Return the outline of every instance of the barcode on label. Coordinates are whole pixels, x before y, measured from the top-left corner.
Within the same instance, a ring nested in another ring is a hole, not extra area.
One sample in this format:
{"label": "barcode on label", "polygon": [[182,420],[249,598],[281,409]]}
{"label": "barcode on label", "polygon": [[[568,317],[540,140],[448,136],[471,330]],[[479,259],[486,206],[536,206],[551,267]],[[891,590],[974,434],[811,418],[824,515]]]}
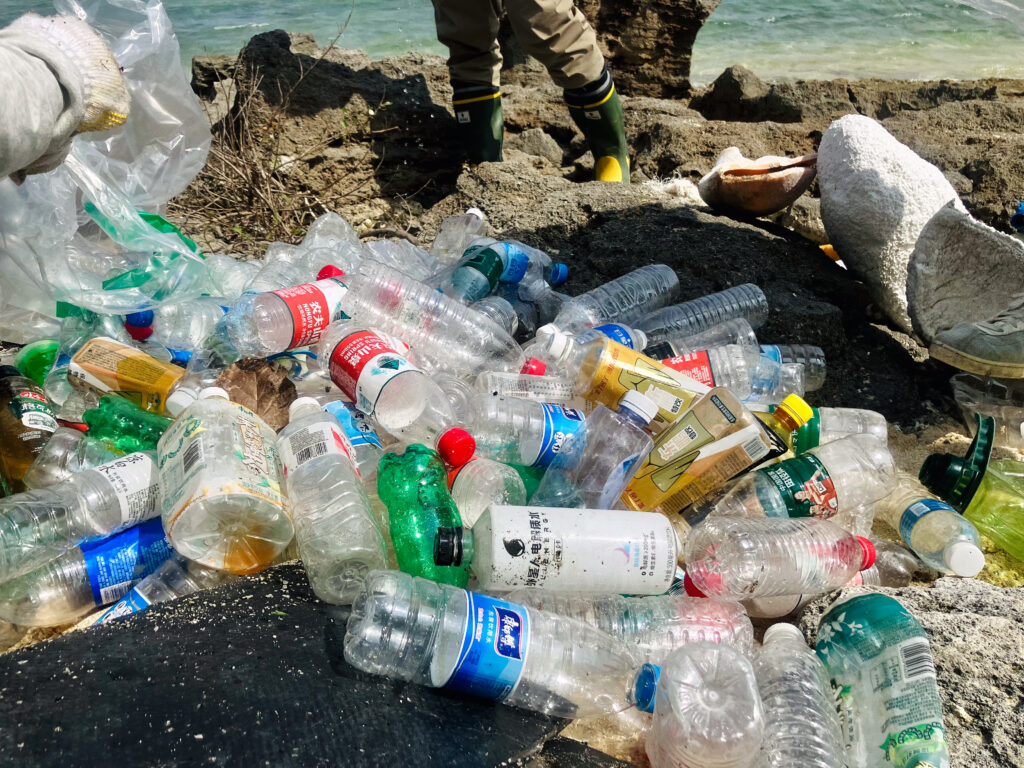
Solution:
{"label": "barcode on label", "polygon": [[748,455],[751,461],[756,462],[765,457],[769,453],[769,448],[762,439],[758,437],[754,437],[742,446],[743,451]]}
{"label": "barcode on label", "polygon": [[183,463],[183,474],[187,475],[197,462],[201,461],[203,454],[201,440],[195,440],[188,448],[183,455],[182,459]]}
{"label": "barcode on label", "polygon": [[295,453],[296,464],[301,465],[310,460],[327,454],[328,450],[327,442],[319,442],[301,449]]}
{"label": "barcode on label", "polygon": [[933,661],[931,657],[927,641],[923,639],[919,641],[908,643],[901,648],[901,656],[904,668],[905,678],[910,679],[920,676],[928,676],[935,677],[936,673]]}

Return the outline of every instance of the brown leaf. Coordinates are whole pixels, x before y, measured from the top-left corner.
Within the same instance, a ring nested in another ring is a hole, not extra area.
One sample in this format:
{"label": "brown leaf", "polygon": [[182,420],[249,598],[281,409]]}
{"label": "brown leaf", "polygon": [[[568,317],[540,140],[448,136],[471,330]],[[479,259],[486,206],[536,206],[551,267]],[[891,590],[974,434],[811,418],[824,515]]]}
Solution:
{"label": "brown leaf", "polygon": [[291,404],[297,397],[296,388],[283,369],[259,358],[245,358],[233,364],[219,375],[216,381],[216,386],[222,387],[229,393],[231,400],[249,408],[266,421],[269,426],[277,432],[288,424],[288,411]]}

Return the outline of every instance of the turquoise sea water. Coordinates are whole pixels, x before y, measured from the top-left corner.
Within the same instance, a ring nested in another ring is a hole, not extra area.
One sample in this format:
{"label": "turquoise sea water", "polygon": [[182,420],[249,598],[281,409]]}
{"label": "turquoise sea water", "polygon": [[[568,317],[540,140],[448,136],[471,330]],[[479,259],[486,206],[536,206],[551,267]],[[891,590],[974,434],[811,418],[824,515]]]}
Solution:
{"label": "turquoise sea water", "polygon": [[[696,39],[692,76],[697,83],[707,83],[731,63],[742,63],[766,78],[894,77],[927,79],[1003,76],[1024,78],[1024,0],[967,0],[958,3],[941,0],[723,0]],[[321,44],[330,42],[352,14],[338,45],[367,50],[374,59],[412,49],[444,54],[434,35],[432,7],[426,0],[214,0],[164,0],[187,61],[197,54],[234,53],[254,34],[273,29],[314,33]],[[51,3],[31,0],[0,0],[0,24],[5,24],[26,10],[53,12]]]}

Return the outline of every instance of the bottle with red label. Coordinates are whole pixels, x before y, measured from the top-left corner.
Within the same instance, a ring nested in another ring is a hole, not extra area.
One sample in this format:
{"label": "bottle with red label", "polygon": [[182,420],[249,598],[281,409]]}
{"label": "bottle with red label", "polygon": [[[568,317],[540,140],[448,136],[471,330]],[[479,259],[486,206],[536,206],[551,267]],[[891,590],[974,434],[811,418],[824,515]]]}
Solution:
{"label": "bottle with red label", "polygon": [[33,381],[25,377],[13,366],[0,366],[0,491],[6,496],[27,490],[24,477],[58,426],[50,403],[41,387]]}
{"label": "bottle with red label", "polygon": [[226,315],[225,324],[228,337],[235,348],[244,355],[265,356],[317,343],[330,323],[342,317],[341,303],[348,289],[342,278],[340,270],[324,268],[315,282],[259,293],[245,293]]}
{"label": "bottle with red label", "polygon": [[289,424],[279,433],[277,447],[283,469],[289,508],[292,515],[297,548],[314,592],[325,602],[342,605],[351,603],[369,572],[387,566],[387,553],[384,540],[354,462],[354,451],[336,417],[322,410],[314,398],[299,398],[292,403],[289,412]]}

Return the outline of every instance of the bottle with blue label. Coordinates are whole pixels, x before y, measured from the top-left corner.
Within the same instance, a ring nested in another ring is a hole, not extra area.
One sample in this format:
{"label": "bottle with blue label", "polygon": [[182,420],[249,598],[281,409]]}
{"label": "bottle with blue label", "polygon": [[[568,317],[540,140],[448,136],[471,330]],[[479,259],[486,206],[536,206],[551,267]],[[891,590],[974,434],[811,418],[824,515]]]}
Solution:
{"label": "bottle with blue label", "polygon": [[597,717],[627,709],[634,704],[633,693],[642,666],[626,643],[582,622],[393,571],[372,572],[353,606],[344,640],[344,659],[362,671],[502,702],[509,705],[563,718]]}
{"label": "bottle with blue label", "polygon": [[95,608],[119,600],[141,579],[153,572],[172,554],[159,519],[153,519],[107,538],[90,540],[36,570],[0,585],[0,618],[20,625],[33,626],[54,626],[74,621]]}
{"label": "bottle with blue label", "polygon": [[476,440],[476,450],[478,454],[501,462],[543,467],[549,466],[561,450],[567,439],[583,428],[585,416],[581,411],[558,404],[540,403],[512,397],[495,397],[485,392],[472,395],[467,404],[465,427]]}
{"label": "bottle with blue label", "polygon": [[369,484],[375,479],[380,458],[383,454],[383,445],[369,417],[359,411],[351,404],[336,399],[323,405],[323,410],[336,418],[341,425],[345,435],[353,450],[355,464],[365,484]]}

